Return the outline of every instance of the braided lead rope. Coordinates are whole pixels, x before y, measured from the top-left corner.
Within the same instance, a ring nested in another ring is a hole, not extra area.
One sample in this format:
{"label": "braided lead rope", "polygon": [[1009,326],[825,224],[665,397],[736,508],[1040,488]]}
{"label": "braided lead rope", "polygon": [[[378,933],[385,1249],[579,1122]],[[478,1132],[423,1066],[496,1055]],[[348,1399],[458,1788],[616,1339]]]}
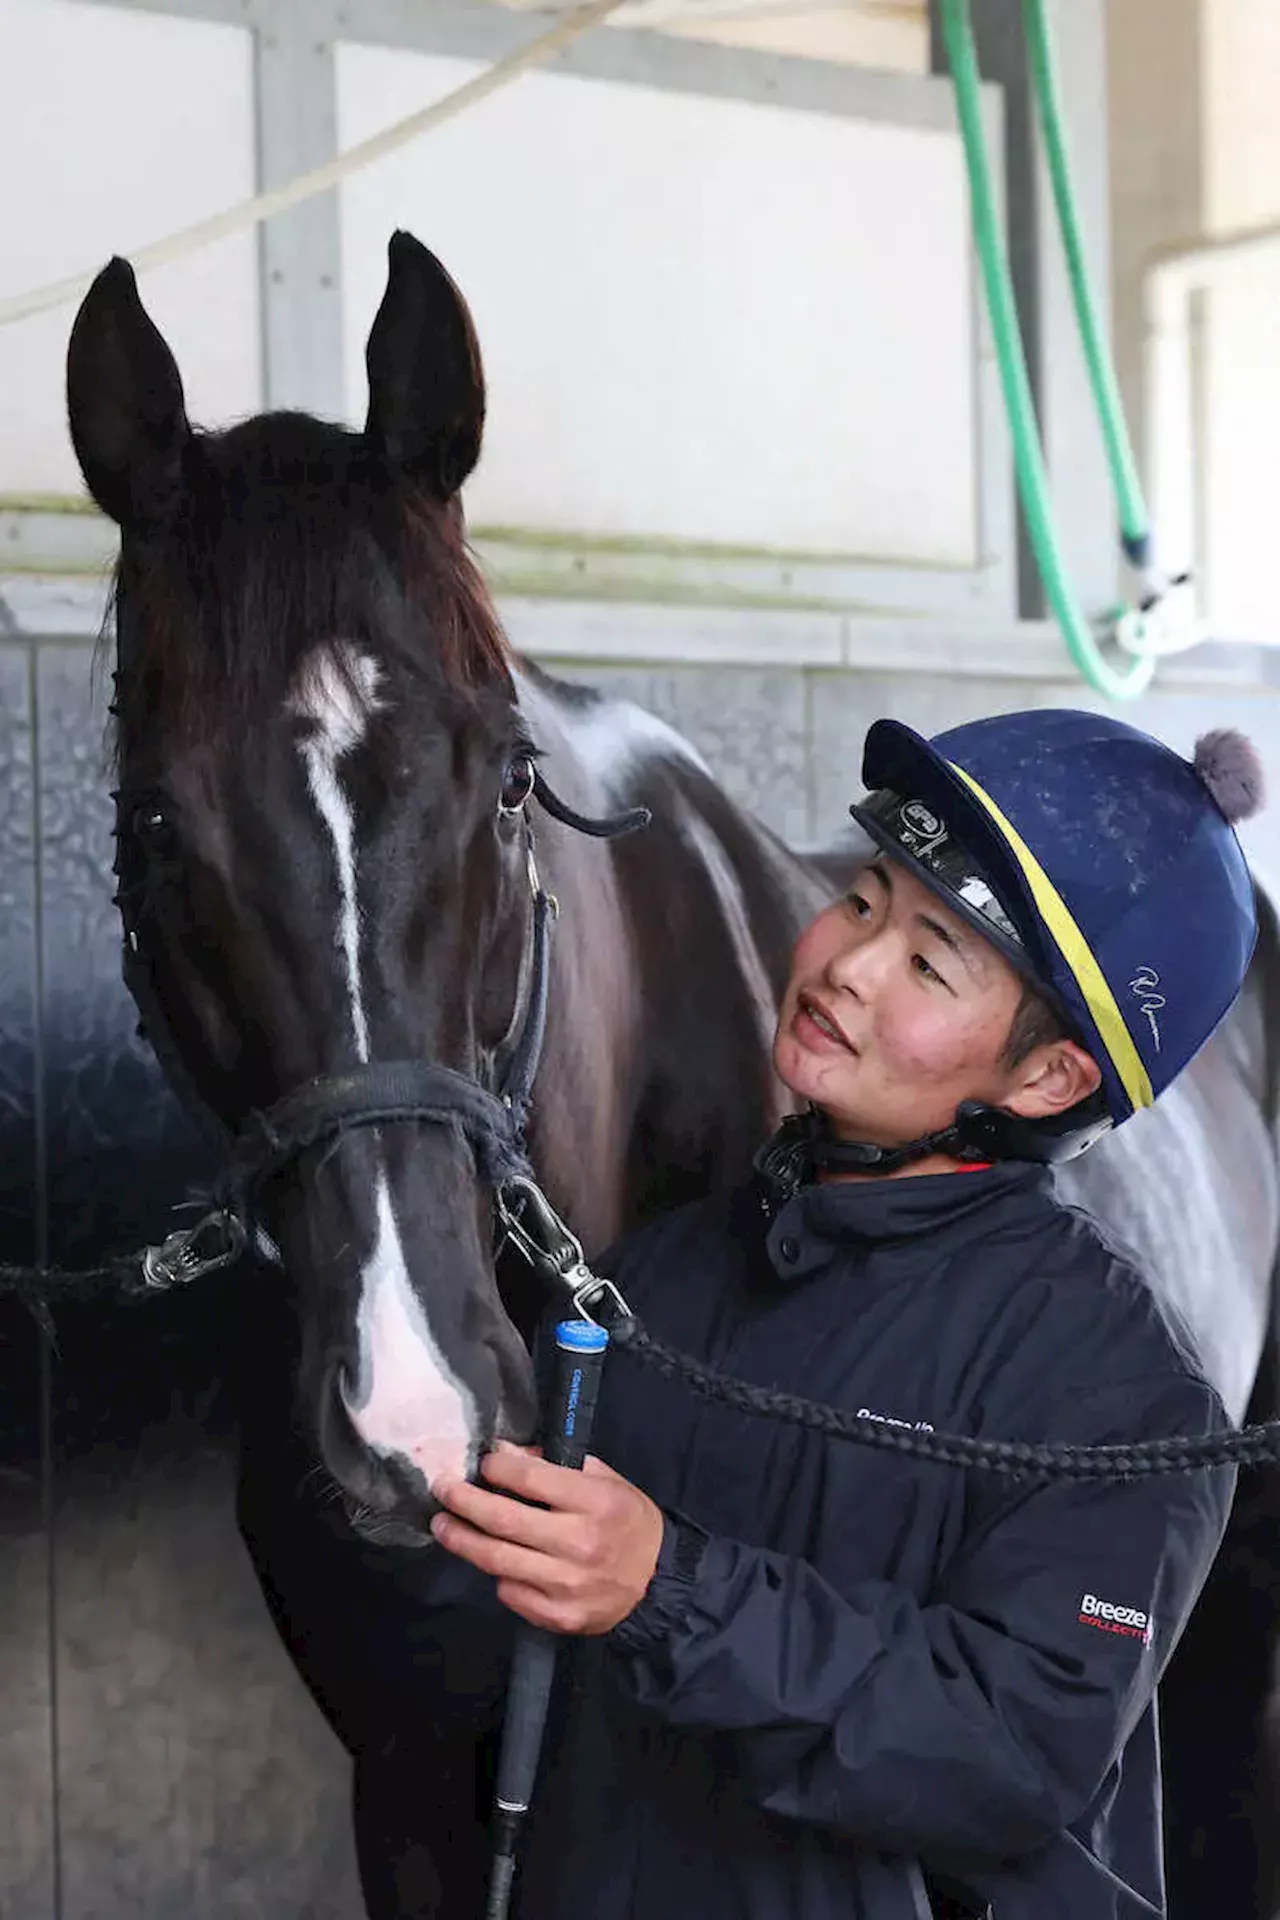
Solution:
{"label": "braided lead rope", "polygon": [[709,1367],[651,1337],[636,1319],[622,1319],[610,1329],[614,1345],[628,1350],[667,1379],[680,1382],[701,1397],[739,1411],[916,1458],[1018,1478],[1114,1482],[1159,1475],[1188,1474],[1212,1467],[1271,1464],[1280,1461],[1280,1419],[1219,1435],[1175,1436],[1128,1444],[1082,1445],[1004,1441],[902,1428],[798,1396],[760,1387]]}

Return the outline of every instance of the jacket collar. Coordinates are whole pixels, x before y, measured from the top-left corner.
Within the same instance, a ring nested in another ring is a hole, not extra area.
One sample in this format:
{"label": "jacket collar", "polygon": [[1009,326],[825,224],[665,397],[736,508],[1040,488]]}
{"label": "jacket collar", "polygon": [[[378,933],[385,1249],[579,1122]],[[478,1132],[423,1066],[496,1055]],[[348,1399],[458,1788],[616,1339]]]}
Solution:
{"label": "jacket collar", "polygon": [[813,1179],[798,1138],[803,1130],[786,1124],[757,1156],[755,1194],[765,1221],[769,1263],[778,1280],[798,1281],[826,1266],[837,1252],[869,1254],[878,1248],[927,1236],[945,1237],[988,1208],[1017,1194],[1040,1195],[1050,1190],[1053,1176],[1047,1167],[1027,1162],[1006,1162],[982,1169],[963,1169],[941,1174],[819,1182]]}

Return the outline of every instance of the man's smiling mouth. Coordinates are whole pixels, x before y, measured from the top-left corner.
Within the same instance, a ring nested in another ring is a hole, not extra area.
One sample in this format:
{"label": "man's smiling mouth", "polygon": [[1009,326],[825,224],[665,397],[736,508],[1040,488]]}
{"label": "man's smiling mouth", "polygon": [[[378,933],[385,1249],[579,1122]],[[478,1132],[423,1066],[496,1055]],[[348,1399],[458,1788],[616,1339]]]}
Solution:
{"label": "man's smiling mouth", "polygon": [[797,1010],[825,1038],[850,1052],[856,1051],[836,1020],[815,997],[807,993],[798,995]]}

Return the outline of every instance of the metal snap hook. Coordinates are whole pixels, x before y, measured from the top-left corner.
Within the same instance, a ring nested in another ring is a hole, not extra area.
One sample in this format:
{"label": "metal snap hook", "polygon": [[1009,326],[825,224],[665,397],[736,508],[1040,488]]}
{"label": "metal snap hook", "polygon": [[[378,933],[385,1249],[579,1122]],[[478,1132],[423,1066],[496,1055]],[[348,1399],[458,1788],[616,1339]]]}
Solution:
{"label": "metal snap hook", "polygon": [[237,1216],[222,1209],[214,1209],[192,1227],[175,1231],[158,1246],[150,1246],[143,1251],[141,1266],[145,1285],[157,1290],[165,1290],[176,1285],[184,1285],[231,1264],[241,1256],[246,1244],[246,1229]]}
{"label": "metal snap hook", "polygon": [[609,1300],[617,1317],[632,1318],[627,1303],[614,1283],[595,1274],[586,1262],[582,1245],[556,1213],[535,1181],[525,1175],[513,1175],[501,1184],[495,1195],[495,1210],[507,1238],[534,1268],[567,1289],[577,1317],[595,1324],[605,1324],[595,1318],[602,1301]]}

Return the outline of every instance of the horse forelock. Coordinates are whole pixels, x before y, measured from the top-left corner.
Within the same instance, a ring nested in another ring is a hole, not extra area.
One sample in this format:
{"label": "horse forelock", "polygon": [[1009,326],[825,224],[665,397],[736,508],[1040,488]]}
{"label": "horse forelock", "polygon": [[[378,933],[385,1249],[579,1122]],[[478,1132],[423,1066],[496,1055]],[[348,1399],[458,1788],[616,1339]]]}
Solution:
{"label": "horse forelock", "polygon": [[387,680],[456,696],[490,690],[511,698],[511,654],[487,589],[467,548],[459,509],[416,488],[354,433],[302,415],[267,415],[222,433],[199,436],[193,447],[181,510],[163,536],[125,546],[116,586],[128,594],[133,618],[126,691],[141,699],[146,721],[173,739],[206,741],[261,721],[284,708],[306,656],[320,643],[344,636],[378,663]]}

